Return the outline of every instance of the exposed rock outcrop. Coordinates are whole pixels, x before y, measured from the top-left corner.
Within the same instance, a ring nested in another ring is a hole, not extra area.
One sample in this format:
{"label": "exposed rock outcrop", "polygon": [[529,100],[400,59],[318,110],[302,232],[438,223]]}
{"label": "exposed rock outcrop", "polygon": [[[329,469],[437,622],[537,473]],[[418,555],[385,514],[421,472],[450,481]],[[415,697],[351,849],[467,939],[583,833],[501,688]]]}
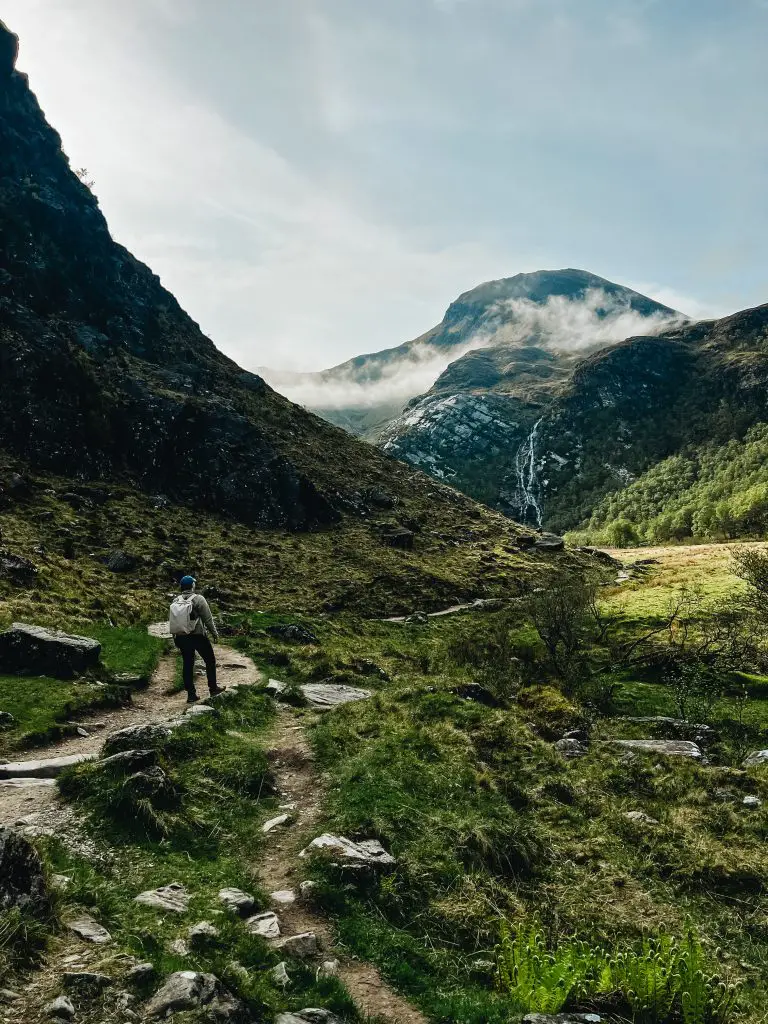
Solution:
{"label": "exposed rock outcrop", "polygon": [[0,634],[0,672],[23,675],[47,675],[55,678],[68,679],[81,675],[98,666],[102,646],[92,638],[83,637],[24,623],[13,623],[12,627]]}

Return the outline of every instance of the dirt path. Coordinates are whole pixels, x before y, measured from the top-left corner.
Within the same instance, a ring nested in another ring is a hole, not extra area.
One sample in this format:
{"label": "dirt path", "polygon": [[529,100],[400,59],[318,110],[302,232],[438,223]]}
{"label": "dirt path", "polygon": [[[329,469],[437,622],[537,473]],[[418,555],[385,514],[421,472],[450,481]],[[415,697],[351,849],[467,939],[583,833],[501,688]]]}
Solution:
{"label": "dirt path", "polygon": [[[277,828],[267,835],[266,856],[261,860],[260,879],[267,893],[287,890],[297,891],[305,875],[303,862],[298,859],[299,852],[318,832],[326,786],[314,763],[314,758],[306,736],[305,725],[315,716],[312,712],[280,704],[268,754],[282,800],[287,804],[295,804],[292,825]],[[357,960],[347,950],[335,945],[330,924],[301,899],[288,906],[275,904],[273,908],[279,917],[283,936],[309,932],[315,932],[323,952],[321,960],[339,960],[339,976],[362,1012],[395,1024],[426,1024],[426,1018],[389,987],[374,966]]]}
{"label": "dirt path", "polygon": [[[434,612],[426,613],[427,618],[436,618],[450,615],[467,610],[479,610],[488,605],[492,606],[497,604],[496,599],[490,599],[476,598],[470,602],[453,605],[441,610]],[[396,623],[405,623],[408,616],[396,616],[394,617],[387,617],[377,621]]]}
{"label": "dirt path", "polygon": [[[126,707],[113,710],[101,710],[92,716],[82,716],[82,722],[89,735],[68,737],[59,742],[17,753],[13,760],[39,760],[70,755],[98,755],[107,734],[128,726],[177,718],[185,711],[185,692],[172,692],[176,676],[176,654],[163,655],[148,687],[134,692],[131,704]],[[15,788],[0,784],[0,825],[13,825],[22,817],[27,818],[64,805],[58,799],[58,791],[56,785]],[[215,649],[218,665],[218,677],[221,685],[230,687],[259,681],[260,674],[251,660],[228,647],[217,645]],[[204,682],[199,679],[201,696],[205,689]],[[199,666],[197,670],[204,678],[204,670]]]}

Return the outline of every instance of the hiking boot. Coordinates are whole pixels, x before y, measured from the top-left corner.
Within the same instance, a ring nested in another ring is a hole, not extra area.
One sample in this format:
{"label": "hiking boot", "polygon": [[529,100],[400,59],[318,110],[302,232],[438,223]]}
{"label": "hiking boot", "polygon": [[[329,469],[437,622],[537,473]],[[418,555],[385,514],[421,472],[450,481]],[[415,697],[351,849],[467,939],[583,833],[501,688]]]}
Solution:
{"label": "hiking boot", "polygon": [[196,692],[188,693],[186,704],[193,704],[197,702],[200,698]]}
{"label": "hiking boot", "polygon": [[213,697],[225,692],[226,687],[221,687],[217,685],[210,689],[210,696]]}

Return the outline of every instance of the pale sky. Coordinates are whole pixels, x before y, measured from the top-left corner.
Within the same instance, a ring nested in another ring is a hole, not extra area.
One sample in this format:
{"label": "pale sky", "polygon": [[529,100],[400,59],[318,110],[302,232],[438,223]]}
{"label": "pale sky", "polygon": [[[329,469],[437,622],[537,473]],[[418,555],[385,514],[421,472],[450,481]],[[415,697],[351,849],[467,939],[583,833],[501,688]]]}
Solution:
{"label": "pale sky", "polygon": [[243,365],[314,369],[408,340],[434,325],[457,294],[485,280],[541,268],[578,267],[644,291],[692,315],[718,315],[768,300],[768,0],[3,0],[0,15],[21,38],[20,63],[75,167],[87,166],[114,236],[153,268],[217,345]]}

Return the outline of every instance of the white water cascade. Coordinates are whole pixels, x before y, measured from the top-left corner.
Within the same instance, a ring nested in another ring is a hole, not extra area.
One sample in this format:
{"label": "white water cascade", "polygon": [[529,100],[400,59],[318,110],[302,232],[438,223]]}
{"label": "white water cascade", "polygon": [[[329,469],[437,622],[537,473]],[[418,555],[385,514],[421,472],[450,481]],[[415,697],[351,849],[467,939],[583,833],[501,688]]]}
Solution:
{"label": "white water cascade", "polygon": [[515,463],[521,518],[524,522],[530,514],[534,515],[537,527],[542,525],[543,513],[536,494],[536,442],[542,418],[540,418],[533,426],[527,438],[518,450]]}

